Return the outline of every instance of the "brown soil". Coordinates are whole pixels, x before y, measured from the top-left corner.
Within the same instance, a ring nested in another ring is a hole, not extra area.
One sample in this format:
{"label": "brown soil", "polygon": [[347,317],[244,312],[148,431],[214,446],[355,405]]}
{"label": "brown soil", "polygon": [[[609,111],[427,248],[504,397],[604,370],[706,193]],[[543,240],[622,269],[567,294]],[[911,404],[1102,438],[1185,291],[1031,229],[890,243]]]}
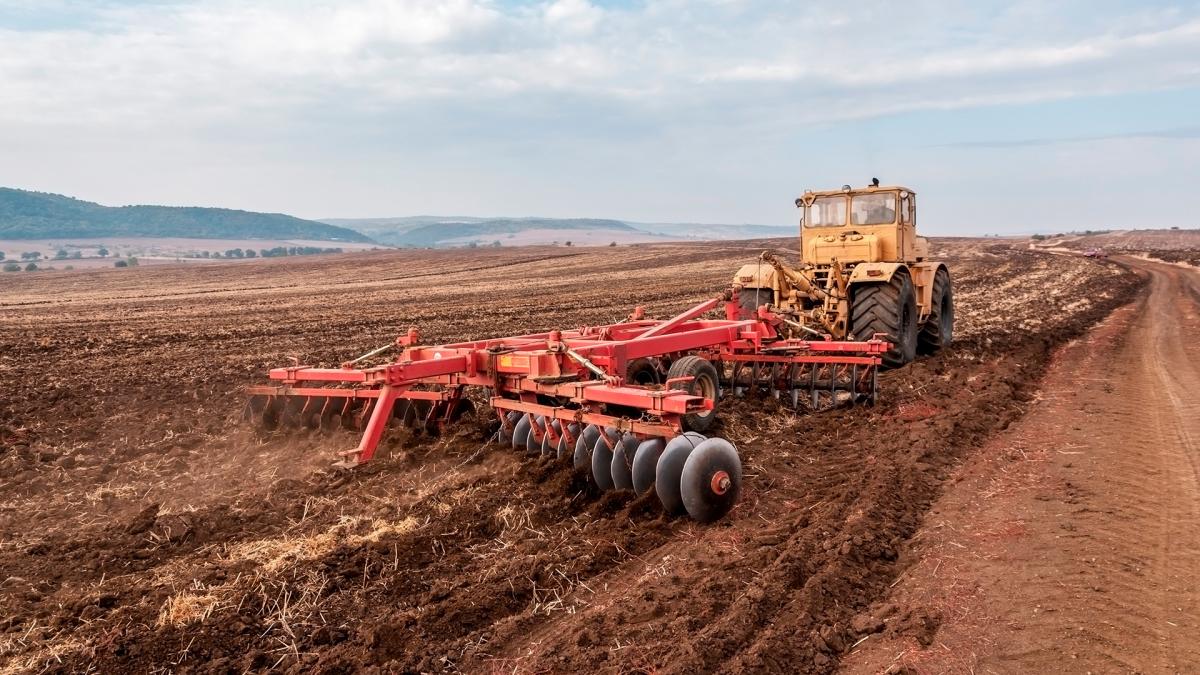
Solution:
{"label": "brown soil", "polygon": [[[1190,337],[1200,329],[1200,272],[1129,258],[1122,260],[1150,280],[1147,294],[1059,352],[1028,415],[990,442],[955,474],[953,484],[931,509],[908,558],[912,563],[888,599],[867,612],[876,639],[864,644],[844,663],[846,672],[1079,672],[1182,673],[1200,669],[1200,580],[1200,410],[1193,395],[1200,390],[1200,349]],[[913,632],[905,617],[936,617],[942,624],[935,637]]]}
{"label": "brown soil", "polygon": [[[727,519],[711,527],[662,516],[656,500],[593,494],[566,467],[481,445],[490,424],[484,415],[440,439],[394,434],[380,460],[348,474],[327,468],[333,454],[355,442],[351,436],[256,435],[238,422],[242,388],[294,355],[304,362],[332,364],[387,342],[415,323],[432,342],[616,320],[637,303],[662,317],[709,296],[764,243],[658,245],[582,251],[555,249],[378,253],[328,258],[5,280],[0,345],[0,568],[0,671],[361,671],[724,671],[830,672],[873,620],[862,612],[887,594],[912,536],[958,462],[1020,415],[1052,350],[1132,297],[1140,281],[1116,264],[1043,254],[995,244],[945,242],[939,247],[954,271],[959,324],[954,348],[882,377],[882,405],[799,417],[769,401],[741,400],[722,405],[720,434],[736,442],[747,468],[742,500]],[[904,620],[915,634],[933,635],[938,618],[914,614]]]}
{"label": "brown soil", "polygon": [[1139,255],[1169,262],[1181,262],[1200,267],[1200,229],[1171,229],[1167,230],[1124,230],[1087,235],[1060,235],[1032,242],[1034,248],[1051,249],[1068,249],[1078,251],[1100,249],[1111,255],[1118,254]]}

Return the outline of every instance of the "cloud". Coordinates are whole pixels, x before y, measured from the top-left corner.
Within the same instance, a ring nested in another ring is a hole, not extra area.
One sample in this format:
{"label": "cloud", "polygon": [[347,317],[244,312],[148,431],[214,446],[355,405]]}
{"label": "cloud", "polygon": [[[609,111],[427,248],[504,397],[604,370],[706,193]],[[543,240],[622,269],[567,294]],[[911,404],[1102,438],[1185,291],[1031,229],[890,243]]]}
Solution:
{"label": "cloud", "polygon": [[[630,217],[669,219],[681,203],[700,211],[743,201],[752,190],[779,190],[800,165],[860,166],[844,158],[798,161],[799,137],[819,147],[824,129],[851,121],[1067,99],[1194,88],[1200,85],[1200,16],[1193,8],[1158,7],[1128,0],[1085,0],[949,3],[926,0],[911,3],[750,0],[511,0],[0,0],[0,180],[59,190],[59,181],[112,186],[113,194],[80,194],[115,203],[154,180],[177,199],[289,210],[293,200],[325,214],[337,213],[335,188],[348,199],[396,189],[397,200],[437,196],[457,211],[454,195],[467,188],[491,200],[480,210],[497,214],[512,194],[535,195],[520,209],[532,212],[554,199],[565,216],[591,202],[597,215],[636,192],[663,191]],[[1020,132],[1028,144],[1059,142],[1061,128]],[[378,208],[381,214],[436,210],[439,204],[423,202],[411,208]],[[874,166],[884,159],[869,154],[857,161]],[[776,184],[761,186],[768,171]]]}
{"label": "cloud", "polygon": [[[864,100],[879,112],[971,104],[976,100],[1027,100],[1032,91],[1051,97],[1083,80],[1108,91],[1195,85],[1200,78],[1200,20],[1130,14],[1082,35],[994,34],[964,47],[923,23],[937,17],[933,12],[913,18],[877,2],[848,11],[839,3],[818,3],[799,13],[785,4],[651,2],[634,8],[604,10],[584,0],[561,0],[535,5],[505,6],[485,0],[356,0],[338,3],[207,0],[188,4],[105,3],[90,11],[76,6],[86,25],[34,30],[0,29],[0,79],[7,89],[0,120],[34,122],[154,118],[167,113],[181,120],[201,121],[249,107],[285,111],[326,103],[336,95],[340,105],[372,108],[448,98],[474,100],[523,94],[562,93],[628,101],[635,107],[680,106],[734,98],[733,105],[753,107],[755,98],[783,99],[793,104],[819,103],[831,112],[811,118],[836,118],[847,103]],[[960,18],[977,31],[990,17],[980,15]],[[25,0],[7,6],[32,13]],[[1138,27],[1137,32],[1117,32],[1124,23]],[[1158,65],[1149,74],[1141,67],[1152,60]]]}
{"label": "cloud", "polygon": [[1169,129],[1134,131],[1112,134],[1081,136],[1066,136],[1051,138],[1042,138],[1007,140],[971,141],[941,144],[930,147],[961,148],[1028,148],[1101,142],[1145,139],[1158,140],[1200,140],[1200,126],[1187,126]]}

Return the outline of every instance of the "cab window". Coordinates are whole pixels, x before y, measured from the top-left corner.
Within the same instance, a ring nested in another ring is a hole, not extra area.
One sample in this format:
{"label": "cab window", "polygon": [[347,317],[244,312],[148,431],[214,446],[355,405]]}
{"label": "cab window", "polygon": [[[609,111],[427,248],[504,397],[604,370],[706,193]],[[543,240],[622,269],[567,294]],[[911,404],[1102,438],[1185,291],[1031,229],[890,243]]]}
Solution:
{"label": "cab window", "polygon": [[846,224],[846,196],[828,196],[815,199],[808,209],[807,225],[811,227],[824,227],[841,226]]}
{"label": "cab window", "polygon": [[873,193],[853,196],[850,221],[852,225],[868,225],[891,224],[896,222],[896,195],[892,193]]}

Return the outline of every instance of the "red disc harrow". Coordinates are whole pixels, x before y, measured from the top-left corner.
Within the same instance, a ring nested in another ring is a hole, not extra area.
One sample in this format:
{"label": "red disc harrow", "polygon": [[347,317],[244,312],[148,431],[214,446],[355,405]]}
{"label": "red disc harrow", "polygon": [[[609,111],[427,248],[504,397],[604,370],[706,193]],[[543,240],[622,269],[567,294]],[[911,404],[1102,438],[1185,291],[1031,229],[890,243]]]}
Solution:
{"label": "red disc harrow", "polygon": [[[250,387],[247,415],[266,428],[355,429],[363,434],[357,447],[342,453],[344,467],[370,461],[391,421],[435,431],[474,407],[466,388],[480,390],[500,420],[499,439],[520,449],[554,455],[589,471],[600,488],[655,489],[667,510],[707,522],[721,517],[735,504],[740,487],[741,463],[734,446],[726,440],[702,436],[715,422],[714,403],[723,395],[771,395],[808,410],[876,400],[876,372],[889,344],[882,340],[848,341],[784,339],[776,329],[784,320],[762,307],[753,318],[739,319],[739,305],[728,292],[664,321],[644,319],[640,308],[622,323],[435,346],[421,346],[415,328],[395,342],[402,352],[391,364],[360,368],[355,365],[386,350],[382,348],[336,368],[297,366],[272,369],[268,377],[279,384]],[[700,318],[723,304],[726,319],[714,320]]]}

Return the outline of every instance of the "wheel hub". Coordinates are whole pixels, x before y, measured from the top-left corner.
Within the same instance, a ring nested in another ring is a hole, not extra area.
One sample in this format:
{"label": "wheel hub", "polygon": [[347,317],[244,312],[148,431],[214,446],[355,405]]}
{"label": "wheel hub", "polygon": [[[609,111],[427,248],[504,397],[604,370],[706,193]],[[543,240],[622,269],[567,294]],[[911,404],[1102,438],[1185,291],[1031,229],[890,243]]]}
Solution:
{"label": "wheel hub", "polygon": [[720,470],[713,474],[710,484],[712,491],[718,495],[724,495],[729,489],[731,485],[731,480],[729,475],[726,471]]}

